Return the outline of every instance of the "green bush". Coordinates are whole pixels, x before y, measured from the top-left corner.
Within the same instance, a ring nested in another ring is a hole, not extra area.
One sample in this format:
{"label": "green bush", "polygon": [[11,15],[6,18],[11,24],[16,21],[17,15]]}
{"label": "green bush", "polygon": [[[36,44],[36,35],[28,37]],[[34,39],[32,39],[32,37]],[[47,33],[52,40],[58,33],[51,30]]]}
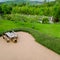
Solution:
{"label": "green bush", "polygon": [[45,24],[49,23],[49,22],[48,18],[43,18],[42,23]]}
{"label": "green bush", "polygon": [[39,16],[35,15],[37,16],[33,15],[28,15],[16,14],[7,14],[2,17],[7,20],[15,21],[28,22],[33,23],[34,22],[38,22]]}
{"label": "green bush", "polygon": [[53,8],[53,12],[54,22],[60,22],[60,3],[56,3]]}

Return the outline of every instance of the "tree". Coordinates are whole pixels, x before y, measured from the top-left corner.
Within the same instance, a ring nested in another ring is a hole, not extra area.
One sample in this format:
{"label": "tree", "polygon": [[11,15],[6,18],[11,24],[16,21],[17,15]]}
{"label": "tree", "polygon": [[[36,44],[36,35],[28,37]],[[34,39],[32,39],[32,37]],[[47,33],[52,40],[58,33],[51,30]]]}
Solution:
{"label": "tree", "polygon": [[3,14],[2,8],[0,4],[0,14]]}
{"label": "tree", "polygon": [[4,13],[5,14],[10,14],[12,9],[12,7],[6,4],[2,4],[2,7],[1,5],[2,10]]}
{"label": "tree", "polygon": [[55,4],[53,12],[53,16],[54,16],[56,22],[60,21],[60,4],[58,3],[56,4]]}

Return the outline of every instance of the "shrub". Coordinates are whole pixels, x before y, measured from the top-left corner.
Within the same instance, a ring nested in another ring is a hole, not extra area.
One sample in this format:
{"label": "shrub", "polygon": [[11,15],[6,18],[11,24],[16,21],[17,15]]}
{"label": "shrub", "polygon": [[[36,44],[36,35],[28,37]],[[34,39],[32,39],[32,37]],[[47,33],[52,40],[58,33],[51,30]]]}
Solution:
{"label": "shrub", "polygon": [[55,22],[59,22],[60,20],[60,4],[58,3],[56,3],[53,8],[53,17],[55,18],[54,21]]}
{"label": "shrub", "polygon": [[47,18],[43,18],[42,23],[47,24],[45,23],[49,23],[49,19]]}
{"label": "shrub", "polygon": [[31,23],[35,22],[39,22],[38,21],[39,16],[35,15],[37,16],[33,15],[28,15],[16,14],[7,14],[2,17],[7,20],[16,21],[27,22]]}

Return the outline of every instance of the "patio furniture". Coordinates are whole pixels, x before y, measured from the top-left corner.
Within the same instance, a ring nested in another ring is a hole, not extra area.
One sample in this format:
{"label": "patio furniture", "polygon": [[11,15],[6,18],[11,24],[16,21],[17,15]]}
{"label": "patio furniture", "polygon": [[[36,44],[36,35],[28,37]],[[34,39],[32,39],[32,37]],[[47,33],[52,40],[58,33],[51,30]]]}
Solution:
{"label": "patio furniture", "polygon": [[4,33],[3,38],[8,42],[13,41],[11,42],[15,42],[13,43],[17,42],[17,38],[18,38],[17,34],[13,31],[9,32]]}

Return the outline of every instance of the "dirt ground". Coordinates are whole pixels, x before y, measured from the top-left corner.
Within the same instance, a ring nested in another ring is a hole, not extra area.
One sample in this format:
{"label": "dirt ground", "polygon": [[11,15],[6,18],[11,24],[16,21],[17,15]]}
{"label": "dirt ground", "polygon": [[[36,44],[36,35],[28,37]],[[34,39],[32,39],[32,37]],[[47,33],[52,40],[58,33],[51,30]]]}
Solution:
{"label": "dirt ground", "polygon": [[41,45],[34,41],[36,40],[29,34],[25,32],[17,32],[18,36],[18,42],[16,43],[12,43],[14,42],[7,43],[1,36],[0,39],[0,60],[60,60],[60,55],[59,55],[52,51]]}

